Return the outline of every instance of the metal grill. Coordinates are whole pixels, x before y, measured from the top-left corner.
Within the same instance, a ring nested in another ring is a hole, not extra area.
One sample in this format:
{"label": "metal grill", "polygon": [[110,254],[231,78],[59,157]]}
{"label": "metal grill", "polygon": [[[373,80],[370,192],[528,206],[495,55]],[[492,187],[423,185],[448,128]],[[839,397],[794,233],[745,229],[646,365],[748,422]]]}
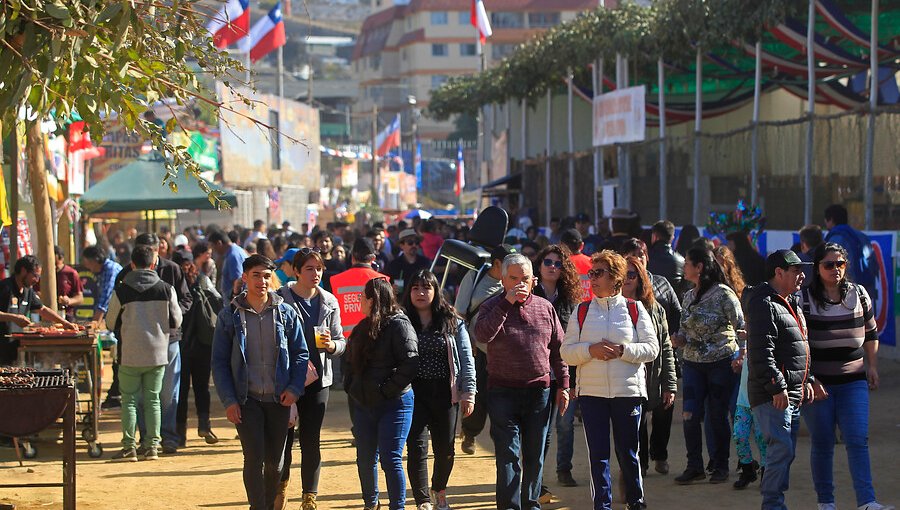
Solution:
{"label": "metal grill", "polygon": [[60,369],[44,371],[25,370],[21,369],[10,370],[4,367],[0,369],[0,391],[7,391],[29,389],[50,389],[69,388],[74,387],[74,379],[71,375],[68,369]]}

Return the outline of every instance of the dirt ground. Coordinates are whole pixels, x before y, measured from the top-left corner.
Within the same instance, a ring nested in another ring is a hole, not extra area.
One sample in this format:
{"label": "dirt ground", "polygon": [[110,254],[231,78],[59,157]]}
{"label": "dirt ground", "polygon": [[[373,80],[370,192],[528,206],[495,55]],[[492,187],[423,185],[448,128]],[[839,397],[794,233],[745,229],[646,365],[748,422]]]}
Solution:
{"label": "dirt ground", "polygon": [[[120,446],[118,411],[107,412],[102,416],[101,439],[105,452],[102,459],[89,459],[83,441],[78,443],[77,474],[77,497],[79,510],[160,509],[247,509],[241,475],[242,454],[232,426],[226,421],[221,406],[214,407],[214,429],[222,440],[212,447],[196,436],[195,422],[190,423],[188,447],[155,462],[113,463],[108,459]],[[900,364],[882,360],[880,372],[883,388],[871,395],[870,453],[878,499],[885,503],[900,504],[900,472],[894,463],[900,456]],[[355,463],[355,450],[349,446],[350,433],[345,393],[333,391],[322,437],[323,463],[319,501],[321,509],[362,509]],[[672,480],[685,466],[684,445],[680,419],[677,415],[669,448],[672,473],[660,476],[652,470],[645,480],[646,499],[650,509],[673,505],[684,508],[727,507],[741,510],[759,507],[758,483],[741,492],[731,489],[731,483],[718,485],[703,483],[678,487]],[[488,431],[478,437],[478,453],[471,457],[458,451],[448,493],[451,505],[458,510],[487,510],[493,508],[495,471]],[[44,483],[61,481],[60,447],[55,444],[55,434],[45,432],[38,444],[39,456],[19,467],[11,448],[0,449],[0,483]],[[577,424],[573,475],[581,485],[572,489],[557,486],[555,476],[555,448],[548,453],[547,483],[559,500],[544,508],[583,510],[591,508],[588,467],[581,425]],[[809,470],[809,442],[801,436],[787,500],[789,508],[815,508],[816,501]],[[0,502],[16,504],[19,510],[62,509],[62,489],[48,488],[0,489]],[[836,498],[839,510],[856,507],[844,449],[838,444],[835,459]],[[289,509],[300,508],[299,452],[295,450]],[[382,478],[379,484],[383,491],[386,487]]]}

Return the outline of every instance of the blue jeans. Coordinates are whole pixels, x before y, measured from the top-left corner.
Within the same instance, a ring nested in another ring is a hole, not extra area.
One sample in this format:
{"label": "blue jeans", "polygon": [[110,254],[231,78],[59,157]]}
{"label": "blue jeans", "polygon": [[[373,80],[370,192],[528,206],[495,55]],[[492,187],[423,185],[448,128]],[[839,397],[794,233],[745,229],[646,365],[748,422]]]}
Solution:
{"label": "blue jeans", "polygon": [[414,406],[414,392],[410,390],[399,397],[383,402],[373,408],[365,407],[356,402],[352,407],[354,414],[353,426],[357,445],[357,468],[361,486],[364,506],[375,508],[378,503],[377,466],[379,459],[387,482],[391,510],[404,509],[406,497],[406,481],[402,462],[403,450],[407,440],[411,425]]}
{"label": "blue jeans", "polygon": [[696,471],[704,471],[702,446],[703,436],[702,426],[707,411],[709,414],[708,430],[709,438],[707,447],[710,454],[711,465],[714,470],[727,472],[729,468],[730,440],[731,433],[728,417],[735,381],[730,358],[708,363],[683,362],[683,411],[685,416],[683,426],[687,455],[687,468]]}
{"label": "blue jeans", "polygon": [[829,398],[803,407],[803,416],[810,431],[812,476],[819,503],[834,503],[834,491],[833,462],[835,444],[835,426],[840,427],[847,452],[849,468],[856,496],[857,506],[861,506],[876,500],[872,480],[868,448],[868,428],[869,406],[868,385],[866,379],[845,384],[825,385]]}
{"label": "blue jeans", "polygon": [[488,390],[488,409],[491,424],[490,433],[494,443],[497,473],[496,482],[496,507],[501,510],[536,510],[542,508],[538,501],[542,479],[544,450],[551,409],[549,388],[517,388],[493,387]]}
{"label": "blue jeans", "polygon": [[574,430],[575,412],[579,402],[578,398],[570,401],[569,405],[565,413],[561,416],[556,416],[557,447],[556,462],[556,472],[571,471],[573,467],[572,462],[574,446]]}
{"label": "blue jeans", "polygon": [[760,484],[760,491],[762,495],[762,510],[787,510],[784,501],[784,494],[789,488],[790,467],[795,457],[797,435],[800,423],[800,412],[798,407],[791,403],[786,410],[778,410],[769,402],[752,408],[753,415],[767,443],[766,454],[766,470]]}
{"label": "blue jeans", "polygon": [[591,476],[591,488],[594,510],[610,510],[612,503],[612,495],[609,464],[610,454],[610,423],[616,452],[626,491],[625,499],[628,504],[632,505],[643,501],[642,479],[638,459],[639,435],[639,426],[642,413],[642,397],[626,397],[608,398],[581,396],[578,398],[584,422],[584,430],[587,442]]}
{"label": "blue jeans", "polygon": [[[162,387],[159,395],[161,410],[161,420],[160,424],[161,444],[167,446],[178,447],[180,443],[176,423],[178,403],[180,389],[181,369],[180,342],[171,342],[168,348],[168,363],[165,368]],[[142,438],[146,435],[142,408],[138,407],[138,423]]]}

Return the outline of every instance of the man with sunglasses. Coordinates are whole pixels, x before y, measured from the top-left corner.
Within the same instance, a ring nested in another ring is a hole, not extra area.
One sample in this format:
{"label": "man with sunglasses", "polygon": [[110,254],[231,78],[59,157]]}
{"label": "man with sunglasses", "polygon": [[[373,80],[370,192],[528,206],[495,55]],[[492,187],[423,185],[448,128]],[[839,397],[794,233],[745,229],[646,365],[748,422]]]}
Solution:
{"label": "man with sunglasses", "polygon": [[414,229],[406,229],[399,234],[401,254],[388,264],[385,272],[392,280],[395,286],[398,290],[398,295],[402,292],[405,284],[419,269],[428,269],[431,263],[429,259],[419,253],[419,246],[420,240],[418,235]]}

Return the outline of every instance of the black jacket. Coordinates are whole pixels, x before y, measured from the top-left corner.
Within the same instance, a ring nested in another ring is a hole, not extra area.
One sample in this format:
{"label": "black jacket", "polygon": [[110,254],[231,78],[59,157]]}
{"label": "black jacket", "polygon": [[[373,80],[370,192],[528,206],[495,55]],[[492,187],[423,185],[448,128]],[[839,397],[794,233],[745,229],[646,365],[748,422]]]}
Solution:
{"label": "black jacket", "polygon": [[[155,271],[163,282],[167,283],[173,287],[176,293],[178,302],[184,316],[191,308],[193,302],[193,298],[191,294],[186,280],[179,265],[163,257],[159,257]],[[116,288],[122,282],[124,278],[132,269],[130,265],[123,268],[115,278]]]}
{"label": "black jacket", "polygon": [[[419,361],[417,346],[417,335],[411,323],[405,314],[399,313],[387,320],[366,360],[366,364],[359,375],[352,365],[346,375],[345,384],[350,396],[359,404],[369,409],[385,401],[396,398],[411,390],[411,383],[417,373]],[[354,360],[353,350],[361,347],[361,339],[353,334],[348,343],[348,355],[345,359]],[[361,330],[363,323],[354,329],[354,333]]]}
{"label": "black jacket", "polygon": [[739,249],[734,252],[735,259],[747,285],[752,286],[758,285],[766,282],[766,267],[765,258],[752,248]]}
{"label": "black jacket", "polygon": [[669,281],[663,276],[650,273],[655,300],[660,303],[665,312],[669,335],[679,332],[682,312],[681,300],[674,290]]}
{"label": "black jacket", "polygon": [[777,294],[770,284],[766,282],[757,286],[746,288],[743,293],[742,304],[748,326],[748,348],[749,366],[748,395],[751,408],[772,401],[773,396],[787,389],[790,402],[796,406],[802,401],[804,384],[814,380],[809,368],[810,359],[805,320],[796,295],[792,295],[786,300]]}
{"label": "black jacket", "polygon": [[684,271],[684,258],[679,254],[674,252],[670,244],[660,241],[658,241],[649,248],[648,252],[649,258],[647,266],[647,270],[653,274],[665,277],[676,291],[679,298],[681,297],[686,289],[683,281]]}
{"label": "black jacket", "polygon": [[[566,329],[570,318],[578,303],[569,303],[558,297],[552,304],[556,312],[564,332]],[[533,291],[535,295],[549,300],[549,299],[541,285],[535,285]]]}

